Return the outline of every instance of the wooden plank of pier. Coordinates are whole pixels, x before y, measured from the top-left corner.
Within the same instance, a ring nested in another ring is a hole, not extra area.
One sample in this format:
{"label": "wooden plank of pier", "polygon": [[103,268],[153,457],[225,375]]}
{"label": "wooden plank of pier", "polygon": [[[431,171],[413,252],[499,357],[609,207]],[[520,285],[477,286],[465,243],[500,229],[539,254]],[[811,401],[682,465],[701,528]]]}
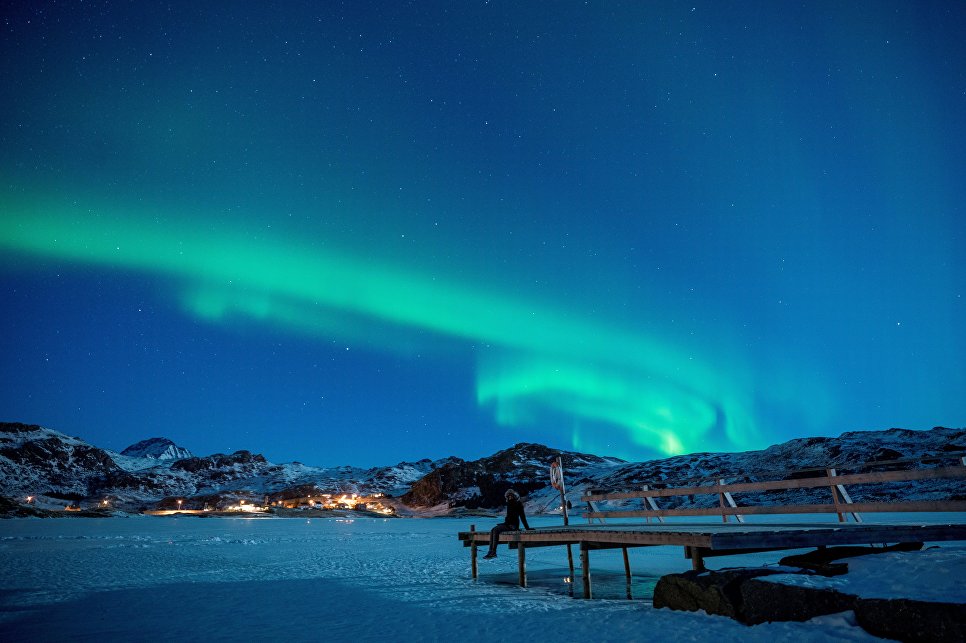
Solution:
{"label": "wooden plank of pier", "polygon": [[[582,525],[565,527],[543,527],[527,531],[503,532],[499,542],[505,544],[522,543],[529,547],[574,544],[586,542],[598,545],[635,546],[673,545],[698,547],[710,549],[730,549],[795,548],[824,545],[966,540],[966,524],[911,524],[805,523],[746,524],[695,523],[665,524],[628,524]],[[460,532],[459,538],[467,546],[488,542],[489,534],[485,532]]]}

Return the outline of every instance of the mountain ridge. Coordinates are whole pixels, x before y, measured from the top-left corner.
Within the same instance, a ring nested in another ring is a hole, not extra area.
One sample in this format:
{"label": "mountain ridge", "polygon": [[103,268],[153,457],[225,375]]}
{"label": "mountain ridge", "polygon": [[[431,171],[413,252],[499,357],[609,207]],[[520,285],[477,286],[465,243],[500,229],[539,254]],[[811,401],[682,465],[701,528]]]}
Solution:
{"label": "mountain ridge", "polygon": [[[643,485],[664,486],[720,476],[739,481],[777,479],[811,467],[855,467],[863,463],[904,458],[929,458],[966,450],[966,430],[937,427],[927,431],[896,429],[846,432],[838,437],[798,438],[760,450],[734,453],[697,453],[634,463],[616,458],[561,450],[523,442],[471,462],[452,456],[434,461],[427,459],[379,467],[313,467],[296,462],[277,464],[252,451],[196,456],[166,438],[152,438],[132,445],[120,453],[104,450],[51,429],[20,423],[0,423],[0,495],[22,505],[27,496],[60,510],[65,503],[108,504],[125,512],[176,506],[218,506],[248,499],[254,504],[322,494],[376,495],[389,498],[400,515],[443,515],[461,511],[498,510],[503,504],[503,492],[512,486],[526,497],[528,512],[559,512],[559,494],[549,483],[548,468],[551,458],[562,458],[571,499],[591,488],[627,489]],[[910,492],[924,499],[962,498],[962,490],[949,481],[921,481]],[[910,490],[877,490],[870,495],[859,487],[852,493],[858,499],[894,499]],[[701,506],[715,498],[670,498],[665,506]],[[800,490],[791,495],[806,500],[820,491]],[[765,497],[743,496],[744,505],[765,502]]]}

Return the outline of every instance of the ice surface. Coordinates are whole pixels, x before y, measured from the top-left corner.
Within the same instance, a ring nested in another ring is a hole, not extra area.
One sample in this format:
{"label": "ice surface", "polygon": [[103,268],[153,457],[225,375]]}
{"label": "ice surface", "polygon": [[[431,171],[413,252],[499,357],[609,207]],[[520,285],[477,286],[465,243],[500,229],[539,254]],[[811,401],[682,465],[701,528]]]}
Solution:
{"label": "ice surface", "polygon": [[[135,517],[106,519],[0,520],[0,640],[312,640],[493,640],[514,636],[525,640],[596,641],[786,641],[873,641],[847,613],[804,623],[774,623],[749,628],[725,618],[652,608],[647,600],[575,599],[546,584],[546,579],[566,576],[566,558],[563,548],[533,549],[527,555],[528,569],[539,582],[526,590],[500,580],[516,571],[516,555],[501,548],[499,559],[480,562],[480,581],[470,579],[469,552],[456,540],[456,532],[469,529],[469,519],[233,519],[178,517]],[[653,577],[690,568],[679,547],[656,547],[630,550],[634,574]],[[623,573],[620,551],[592,553],[591,569],[596,574]],[[776,561],[777,553],[740,558],[741,565]],[[497,520],[476,519],[477,529],[488,530]],[[535,525],[556,524],[558,519],[534,518]],[[735,564],[737,559],[712,559]]]}

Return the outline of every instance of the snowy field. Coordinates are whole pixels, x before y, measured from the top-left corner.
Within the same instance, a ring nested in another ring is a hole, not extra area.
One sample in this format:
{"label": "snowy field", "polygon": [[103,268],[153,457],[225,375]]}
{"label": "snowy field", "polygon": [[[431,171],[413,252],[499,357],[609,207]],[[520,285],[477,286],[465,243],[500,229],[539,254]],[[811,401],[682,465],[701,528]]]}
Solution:
{"label": "snowy field", "polygon": [[[773,623],[749,628],[725,618],[655,609],[649,604],[654,581],[663,574],[690,569],[679,546],[631,549],[634,600],[627,600],[620,551],[594,553],[590,562],[598,598],[590,601],[570,597],[564,548],[534,549],[526,554],[531,588],[515,586],[516,555],[502,547],[497,560],[480,562],[480,581],[470,579],[469,553],[455,537],[472,522],[466,519],[269,519],[169,517],[135,517],[106,519],[0,520],[0,641],[336,640],[385,641],[448,640],[491,641],[514,636],[524,640],[595,641],[768,641],[878,641],[853,624],[851,614],[833,615],[805,623]],[[826,579],[845,591],[877,590],[885,594],[929,598],[966,603],[966,591],[958,580],[966,576],[966,547],[957,542],[901,559],[893,555],[888,572],[874,562],[855,565],[852,580]],[[775,563],[782,552],[708,560],[713,567]],[[496,520],[476,519],[477,529],[488,530]],[[534,525],[559,524],[559,519],[536,519]],[[929,576],[917,586],[915,577]]]}

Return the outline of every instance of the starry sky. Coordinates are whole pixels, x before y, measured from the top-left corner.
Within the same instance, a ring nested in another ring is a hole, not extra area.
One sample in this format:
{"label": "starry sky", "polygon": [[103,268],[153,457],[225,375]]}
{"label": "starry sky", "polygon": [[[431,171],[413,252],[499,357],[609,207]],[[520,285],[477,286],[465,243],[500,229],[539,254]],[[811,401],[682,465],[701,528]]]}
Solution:
{"label": "starry sky", "polygon": [[479,458],[523,440],[637,460],[698,451],[759,449],[788,439],[854,430],[966,425],[966,38],[966,4],[959,2],[291,2],[5,2],[0,23],[0,420],[38,423],[117,451],[146,437],[165,436],[199,454],[249,449],[277,462],[370,466],[428,457]]}

